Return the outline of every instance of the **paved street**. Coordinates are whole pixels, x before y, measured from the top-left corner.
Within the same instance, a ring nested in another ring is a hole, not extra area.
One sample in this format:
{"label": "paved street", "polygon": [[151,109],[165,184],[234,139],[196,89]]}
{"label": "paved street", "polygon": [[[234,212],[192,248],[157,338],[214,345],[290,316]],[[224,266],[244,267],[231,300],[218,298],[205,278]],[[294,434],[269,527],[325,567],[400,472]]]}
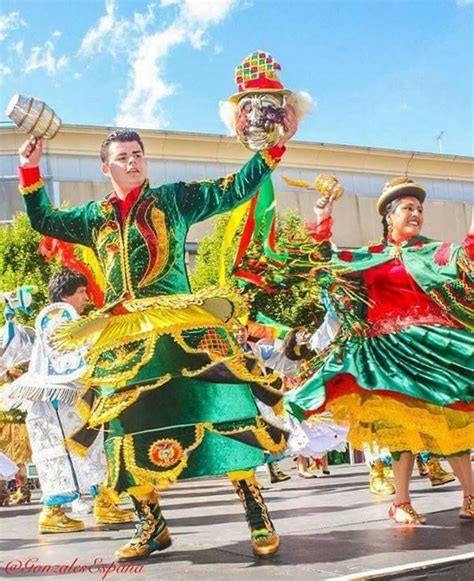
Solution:
{"label": "paved street", "polygon": [[[308,480],[300,479],[291,468],[292,479],[263,491],[281,538],[281,547],[278,555],[265,559],[256,559],[252,555],[242,509],[228,481],[224,478],[183,483],[163,494],[163,509],[173,536],[173,547],[145,561],[135,563],[134,570],[113,571],[113,552],[130,538],[133,525],[113,526],[96,526],[91,515],[83,517],[87,525],[86,531],[80,533],[37,536],[36,521],[40,506],[38,493],[30,506],[0,508],[2,576],[7,578],[88,580],[109,579],[139,581],[221,580],[230,581],[293,579],[314,581],[326,579],[426,579],[462,581],[474,578],[474,523],[460,520],[457,514],[461,494],[455,482],[433,490],[427,479],[415,476],[413,500],[417,509],[428,514],[428,525],[409,529],[392,524],[386,517],[389,501],[369,494],[365,465],[331,467],[331,476]],[[263,475],[260,480],[269,487],[267,475]],[[62,565],[53,573],[52,565]],[[285,468],[293,465],[287,460]]]}

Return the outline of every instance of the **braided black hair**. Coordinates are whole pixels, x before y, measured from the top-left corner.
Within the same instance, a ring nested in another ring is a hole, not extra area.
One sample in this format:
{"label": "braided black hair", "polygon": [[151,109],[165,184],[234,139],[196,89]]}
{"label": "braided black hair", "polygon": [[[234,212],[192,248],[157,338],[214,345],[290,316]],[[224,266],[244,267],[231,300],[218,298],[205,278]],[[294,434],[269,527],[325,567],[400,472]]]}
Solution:
{"label": "braided black hair", "polygon": [[382,218],[383,234],[383,239],[387,239],[389,234],[389,224],[387,218],[388,215],[394,213],[401,200],[402,196],[394,199],[385,206],[384,213]]}

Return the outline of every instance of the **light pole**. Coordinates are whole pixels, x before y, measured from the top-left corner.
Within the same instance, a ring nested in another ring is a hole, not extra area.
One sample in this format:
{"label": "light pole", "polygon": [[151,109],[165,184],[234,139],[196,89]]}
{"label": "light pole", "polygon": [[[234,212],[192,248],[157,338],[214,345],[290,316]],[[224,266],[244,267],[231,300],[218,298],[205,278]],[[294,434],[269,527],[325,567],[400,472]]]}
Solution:
{"label": "light pole", "polygon": [[436,138],[437,142],[438,142],[439,152],[441,155],[443,152],[443,142],[442,142],[445,132],[443,129]]}

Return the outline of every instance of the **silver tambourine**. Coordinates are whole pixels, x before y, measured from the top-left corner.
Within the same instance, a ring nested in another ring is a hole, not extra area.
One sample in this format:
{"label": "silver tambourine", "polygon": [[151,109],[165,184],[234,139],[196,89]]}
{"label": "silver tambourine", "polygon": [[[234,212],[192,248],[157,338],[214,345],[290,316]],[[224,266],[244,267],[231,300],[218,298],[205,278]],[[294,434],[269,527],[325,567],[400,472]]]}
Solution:
{"label": "silver tambourine", "polygon": [[43,102],[32,97],[28,97],[20,94],[16,94],[12,98],[9,103],[6,110],[6,114],[18,128],[28,134],[38,138],[43,137],[49,139],[54,138],[58,132],[62,124],[61,120],[51,108]]}

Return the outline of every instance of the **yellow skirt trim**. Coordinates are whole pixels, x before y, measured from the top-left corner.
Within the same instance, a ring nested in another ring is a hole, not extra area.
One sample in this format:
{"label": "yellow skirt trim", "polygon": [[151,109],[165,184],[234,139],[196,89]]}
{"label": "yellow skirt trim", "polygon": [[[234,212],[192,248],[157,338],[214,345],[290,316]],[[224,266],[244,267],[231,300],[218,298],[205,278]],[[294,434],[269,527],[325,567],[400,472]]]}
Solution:
{"label": "yellow skirt trim", "polygon": [[354,448],[361,450],[368,445],[373,448],[385,447],[392,451],[409,451],[416,453],[423,451],[444,455],[454,454],[474,447],[474,413],[466,412],[422,402],[402,401],[386,396],[367,394],[349,394],[336,399],[328,405],[328,411],[332,412],[334,421],[350,425],[348,440]]}
{"label": "yellow skirt trim", "polygon": [[[131,389],[121,390],[152,358],[157,340],[164,335],[170,335],[183,351],[192,354],[206,352],[211,361],[196,370],[181,369],[182,377],[195,377],[217,365],[223,364],[242,382],[257,383],[278,397],[280,393],[270,386],[277,378],[277,374],[265,375],[251,373],[245,365],[238,345],[232,335],[230,328],[218,318],[198,306],[191,306],[180,310],[172,309],[148,309],[147,311],[135,312],[110,318],[101,331],[100,336],[88,354],[88,370],[82,379],[86,389],[94,389],[103,383],[116,391],[112,393],[100,395],[96,400],[92,411],[80,396],[77,405],[82,418],[89,421],[90,425],[96,427],[119,416],[123,411],[137,400],[141,393],[164,386],[173,377],[167,374],[143,385],[138,384]],[[144,350],[139,360],[124,371],[108,374],[102,381],[91,377],[103,351],[114,349],[116,356],[110,365],[127,364],[124,346],[139,340],[144,341]],[[186,330],[206,328],[214,329],[217,327],[224,330],[232,350],[230,355],[226,356],[216,348],[198,346],[194,348],[188,345],[181,334]]]}
{"label": "yellow skirt trim", "polygon": [[152,484],[160,489],[165,489],[177,481],[183,471],[187,467],[190,454],[199,447],[205,437],[206,431],[226,436],[247,431],[252,431],[261,447],[272,454],[281,453],[286,447],[286,440],[283,435],[279,442],[274,441],[268,433],[263,421],[257,416],[256,426],[246,426],[229,430],[220,429],[208,422],[195,425],[195,433],[193,443],[183,450],[179,459],[175,465],[167,470],[161,471],[144,468],[137,465],[133,435],[126,435],[114,438],[113,447],[113,462],[108,462],[108,475],[107,486],[114,488],[119,477],[120,455],[122,450],[126,470],[133,476],[138,486]]}
{"label": "yellow skirt trim", "polygon": [[182,455],[177,464],[168,470],[164,471],[152,470],[141,467],[137,465],[136,461],[134,444],[132,435],[125,435],[123,438],[123,453],[125,464],[125,468],[132,474],[138,485],[152,484],[161,489],[167,488],[176,481],[187,466],[188,455],[199,446],[204,439],[205,429],[211,427],[211,424],[197,424],[195,430],[195,438],[192,444],[182,451]]}

